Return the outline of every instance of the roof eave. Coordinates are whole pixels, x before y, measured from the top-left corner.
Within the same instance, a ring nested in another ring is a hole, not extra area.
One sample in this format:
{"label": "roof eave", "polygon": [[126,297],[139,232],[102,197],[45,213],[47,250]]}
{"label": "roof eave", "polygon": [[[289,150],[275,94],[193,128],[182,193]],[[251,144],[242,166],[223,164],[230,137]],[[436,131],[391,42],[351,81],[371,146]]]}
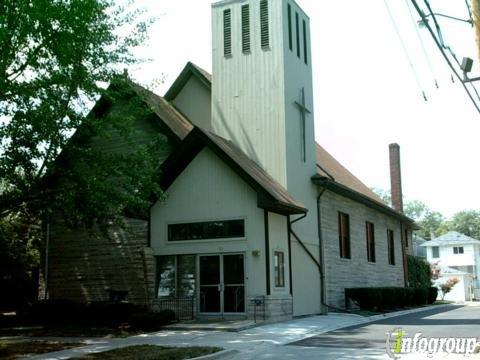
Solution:
{"label": "roof eave", "polygon": [[321,176],[317,174],[311,177],[311,179],[314,184],[321,186],[329,190],[338,194],[359,202],[371,208],[379,211],[385,214],[396,218],[411,225],[413,230],[419,230],[420,228],[415,222],[414,220],[402,214],[397,212],[389,207],[371,199],[368,197],[337,182],[329,178]]}
{"label": "roof eave", "polygon": [[195,65],[190,62],[189,61],[180,74],[165,94],[164,99],[168,101],[172,101],[177,96],[188,81],[192,75],[194,76],[203,84],[209,89],[211,89],[211,81],[204,76],[197,68]]}

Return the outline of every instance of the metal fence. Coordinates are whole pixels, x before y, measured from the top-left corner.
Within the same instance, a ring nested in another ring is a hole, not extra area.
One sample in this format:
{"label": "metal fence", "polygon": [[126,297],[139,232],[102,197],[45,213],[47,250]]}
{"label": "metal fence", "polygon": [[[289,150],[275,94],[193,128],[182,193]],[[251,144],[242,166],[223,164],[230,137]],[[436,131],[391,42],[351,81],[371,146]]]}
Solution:
{"label": "metal fence", "polygon": [[176,320],[193,320],[195,312],[195,302],[193,297],[189,297],[187,298],[168,298],[158,299],[158,305],[160,311],[167,310],[173,311],[175,314]]}

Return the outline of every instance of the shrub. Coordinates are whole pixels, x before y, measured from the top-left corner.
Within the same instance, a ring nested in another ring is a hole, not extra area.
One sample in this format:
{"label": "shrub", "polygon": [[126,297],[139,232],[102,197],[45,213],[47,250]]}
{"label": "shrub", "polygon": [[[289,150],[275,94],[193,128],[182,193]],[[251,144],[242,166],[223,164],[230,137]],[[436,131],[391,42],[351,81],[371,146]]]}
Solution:
{"label": "shrub", "polygon": [[27,307],[21,315],[30,321],[43,324],[55,324],[71,322],[82,318],[83,310],[83,305],[67,300],[42,300],[34,303]]}
{"label": "shrub", "polygon": [[412,288],[408,287],[404,289],[404,300],[405,306],[409,307],[415,305],[414,298],[414,292],[415,292],[414,288]]}
{"label": "shrub", "polygon": [[153,331],[157,330],[163,326],[172,323],[175,319],[175,313],[170,310],[164,310],[160,312],[139,312],[131,315],[130,322],[131,327],[136,329],[148,331]]}
{"label": "shrub", "polygon": [[433,304],[436,300],[438,296],[438,288],[436,287],[429,287],[428,290],[428,298],[427,300],[428,304]]}
{"label": "shrub", "polygon": [[363,310],[383,310],[407,307],[418,305],[425,305],[429,301],[430,297],[436,296],[435,292],[436,288],[414,288],[390,287],[378,287],[374,288],[353,288],[345,289],[345,296],[353,301]]}
{"label": "shrub", "polygon": [[417,257],[408,255],[407,257],[408,271],[408,282],[410,287],[418,288],[422,287],[427,288],[431,287],[432,283],[432,272],[430,266],[427,261]]}
{"label": "shrub", "polygon": [[418,287],[420,288],[414,288],[414,293],[413,291],[414,297],[413,299],[414,305],[423,305],[427,304],[428,298],[428,288],[422,288]]}
{"label": "shrub", "polygon": [[85,306],[84,313],[84,319],[88,321],[93,321],[98,324],[109,325],[119,325],[122,323],[128,322],[134,313],[145,312],[145,308],[129,303],[94,302],[92,302]]}

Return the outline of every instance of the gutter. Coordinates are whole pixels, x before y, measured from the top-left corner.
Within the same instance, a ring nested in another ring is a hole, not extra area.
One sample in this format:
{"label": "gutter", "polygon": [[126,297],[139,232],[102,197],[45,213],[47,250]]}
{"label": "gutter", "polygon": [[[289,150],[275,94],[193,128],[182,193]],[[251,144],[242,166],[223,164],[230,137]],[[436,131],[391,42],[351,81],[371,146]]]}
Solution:
{"label": "gutter", "polygon": [[328,305],[326,305],[326,291],[324,261],[323,243],[323,239],[321,223],[321,198],[327,189],[323,188],[317,197],[317,221],[318,227],[319,249],[319,258],[321,265],[320,277],[321,295],[321,304],[326,308],[322,310],[322,314],[328,314]]}

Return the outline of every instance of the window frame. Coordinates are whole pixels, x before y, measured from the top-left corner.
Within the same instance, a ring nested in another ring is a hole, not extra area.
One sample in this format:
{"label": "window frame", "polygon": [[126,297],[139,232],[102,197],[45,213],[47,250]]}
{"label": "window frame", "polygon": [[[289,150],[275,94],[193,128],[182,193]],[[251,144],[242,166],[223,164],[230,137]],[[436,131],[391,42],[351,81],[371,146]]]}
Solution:
{"label": "window frame", "polygon": [[[343,212],[339,211],[338,214],[338,224],[339,246],[339,253],[341,259],[351,259],[351,247],[350,224],[350,219],[349,215]],[[345,230],[346,234],[343,234]]]}
{"label": "window frame", "polygon": [[287,6],[287,11],[288,25],[288,29],[289,47],[290,51],[294,52],[293,51],[293,36],[292,17],[292,7],[290,3],[288,3]]}
{"label": "window frame", "polygon": [[[440,250],[439,246],[433,246],[431,247],[432,251],[432,259],[436,259],[440,258]],[[435,256],[434,248],[436,250],[437,254],[437,256]]]}
{"label": "window frame", "polygon": [[297,12],[295,12],[296,32],[297,56],[299,58],[301,58],[301,54],[300,37],[300,24],[299,13]]}
{"label": "window frame", "polygon": [[371,263],[376,263],[375,241],[375,230],[374,223],[367,221],[366,222],[366,231],[367,253],[367,261]]}
{"label": "window frame", "polygon": [[303,19],[303,36],[304,54],[304,61],[305,65],[308,65],[308,47],[307,28],[307,24],[305,19]]}
{"label": "window frame", "polygon": [[285,277],[285,251],[281,251],[277,250],[279,251],[274,251],[274,280],[275,288],[285,288],[286,284]]}
{"label": "window frame", "polygon": [[388,261],[389,265],[395,266],[396,265],[395,256],[395,246],[394,235],[394,231],[390,229],[387,229],[387,239]]}
{"label": "window frame", "polygon": [[462,246],[455,246],[457,247],[453,247],[453,251],[454,255],[460,255],[464,254],[464,247]]}
{"label": "window frame", "polygon": [[[193,242],[218,240],[229,239],[245,239],[246,235],[246,223],[245,219],[224,219],[220,220],[202,221],[190,222],[169,223],[166,227],[167,229],[167,243]],[[191,237],[183,238],[178,238],[178,235],[174,236],[173,232],[176,227],[194,226],[207,227],[217,223],[222,223],[224,227],[228,223],[230,227],[234,222],[238,222],[237,227],[241,224],[242,228],[242,233],[233,235],[225,234],[209,236],[207,231],[206,234],[208,235],[200,235],[200,237],[195,238]]]}

